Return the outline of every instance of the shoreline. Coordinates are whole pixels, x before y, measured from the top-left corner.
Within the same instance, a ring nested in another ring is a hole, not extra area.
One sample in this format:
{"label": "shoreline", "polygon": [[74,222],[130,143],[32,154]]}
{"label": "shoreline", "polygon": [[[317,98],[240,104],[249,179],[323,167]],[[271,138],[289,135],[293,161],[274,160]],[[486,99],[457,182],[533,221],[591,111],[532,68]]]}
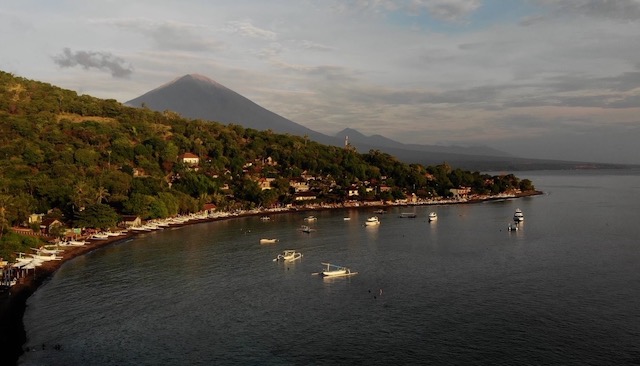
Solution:
{"label": "shoreline", "polygon": [[[29,297],[59,269],[65,262],[104,247],[126,241],[144,232],[129,231],[124,235],[114,236],[104,240],[93,240],[83,246],[69,248],[61,253],[62,259],[57,261],[48,261],[37,267],[33,273],[21,278],[19,282],[7,290],[0,293],[0,355],[11,365],[15,365],[23,353],[27,339],[23,319]],[[424,203],[385,204],[381,203],[367,204],[350,206],[343,204],[339,206],[317,206],[275,211],[254,211],[233,215],[196,219],[174,226],[178,227],[220,221],[237,218],[299,212],[341,209],[382,208],[415,206],[465,204],[470,204],[527,197],[544,194],[540,190],[505,196],[496,196],[458,201],[449,200]]]}

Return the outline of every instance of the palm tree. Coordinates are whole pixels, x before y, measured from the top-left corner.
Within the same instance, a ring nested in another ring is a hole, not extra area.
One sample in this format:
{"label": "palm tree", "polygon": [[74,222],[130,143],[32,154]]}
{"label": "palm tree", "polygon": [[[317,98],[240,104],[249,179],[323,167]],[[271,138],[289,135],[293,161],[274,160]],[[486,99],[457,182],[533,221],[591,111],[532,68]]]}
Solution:
{"label": "palm tree", "polygon": [[107,199],[110,195],[107,189],[101,186],[97,188],[96,195],[96,200],[98,204],[102,203],[103,200],[108,201]]}

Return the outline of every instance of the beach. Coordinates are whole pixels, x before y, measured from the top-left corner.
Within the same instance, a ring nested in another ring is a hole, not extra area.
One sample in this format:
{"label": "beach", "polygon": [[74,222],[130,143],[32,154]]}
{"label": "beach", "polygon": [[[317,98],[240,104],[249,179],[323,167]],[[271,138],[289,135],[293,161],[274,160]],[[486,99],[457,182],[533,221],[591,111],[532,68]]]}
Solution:
{"label": "beach", "polygon": [[[104,247],[133,238],[141,232],[130,230],[123,235],[110,237],[105,240],[92,240],[86,245],[74,247],[68,247],[61,255],[63,259],[56,261],[48,261],[37,267],[35,271],[24,277],[15,285],[0,295],[0,351],[7,364],[16,364],[20,356],[26,351],[25,347],[27,342],[23,319],[28,299],[63,263],[74,258]],[[203,218],[193,219],[175,226],[182,226],[223,220],[240,217],[269,215],[273,214],[349,208],[382,208],[396,206],[409,206],[420,205],[415,203],[396,204],[388,205],[371,203],[357,206],[347,205],[327,205],[307,206],[303,208],[272,210],[254,210],[231,214],[222,214]],[[448,200],[428,203],[432,205],[476,203],[491,200],[516,198],[533,195],[542,194],[537,191],[507,196],[492,196],[479,199],[460,201]]]}

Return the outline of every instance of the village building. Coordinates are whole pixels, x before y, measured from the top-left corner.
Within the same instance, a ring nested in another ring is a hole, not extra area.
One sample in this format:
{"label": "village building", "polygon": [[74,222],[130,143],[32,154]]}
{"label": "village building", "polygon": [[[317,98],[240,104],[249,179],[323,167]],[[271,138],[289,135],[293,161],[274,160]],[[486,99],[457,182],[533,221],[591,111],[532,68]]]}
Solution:
{"label": "village building", "polygon": [[455,188],[449,189],[450,193],[452,194],[454,199],[467,199],[471,191],[471,187],[458,187],[460,188]]}
{"label": "village building", "polygon": [[56,219],[49,218],[41,221],[40,226],[41,232],[45,235],[49,235],[55,231],[57,227],[58,228],[63,226],[62,222]]}
{"label": "village building", "polygon": [[313,192],[308,191],[306,192],[301,192],[294,195],[294,199],[299,202],[302,201],[309,201],[316,200],[317,198],[317,194]]}
{"label": "village building", "polygon": [[140,217],[135,215],[123,215],[121,220],[118,226],[129,229],[127,228],[142,226],[142,221]]}
{"label": "village building", "polygon": [[298,177],[290,180],[289,183],[290,187],[292,187],[296,193],[309,191],[310,187],[306,180],[302,177]]}
{"label": "village building", "polygon": [[178,156],[178,161],[190,166],[196,166],[199,164],[200,158],[196,155],[192,153],[188,152],[185,152],[185,153]]}
{"label": "village building", "polygon": [[261,178],[259,179],[258,180],[258,185],[259,185],[261,190],[268,190],[272,188],[271,185],[271,183],[275,181],[275,178]]}

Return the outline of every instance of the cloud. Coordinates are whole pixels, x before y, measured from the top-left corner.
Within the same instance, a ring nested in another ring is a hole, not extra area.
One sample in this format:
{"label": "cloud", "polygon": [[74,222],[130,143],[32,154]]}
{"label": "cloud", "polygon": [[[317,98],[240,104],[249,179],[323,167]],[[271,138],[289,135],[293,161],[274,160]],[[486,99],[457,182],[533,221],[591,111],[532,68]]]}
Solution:
{"label": "cloud", "polygon": [[150,38],[158,49],[169,50],[176,50],[200,52],[201,51],[214,51],[224,48],[224,43],[210,37],[203,37],[202,34],[206,34],[206,28],[200,26],[172,21],[152,21],[144,19],[125,19],[121,20],[109,20],[100,22],[115,26],[121,29],[133,31]]}
{"label": "cloud", "polygon": [[569,1],[565,0],[538,0],[538,3],[549,8],[549,13],[545,15],[539,15],[528,17],[523,21],[522,25],[530,25],[545,19],[568,16],[575,17],[575,15],[579,15],[597,19],[605,19],[623,21],[635,21],[640,20],[640,0],[573,0]]}
{"label": "cloud", "polygon": [[251,22],[247,21],[230,21],[226,23],[226,30],[232,33],[236,33],[246,37],[261,39],[271,41],[277,40],[277,33],[254,26]]}
{"label": "cloud", "polygon": [[481,6],[481,0],[353,0],[348,2],[340,1],[332,8],[339,13],[345,13],[358,14],[366,12],[376,14],[400,11],[410,15],[418,15],[425,10],[432,18],[448,22],[459,22],[467,18]]}
{"label": "cloud", "polygon": [[134,70],[131,65],[125,65],[125,61],[121,58],[113,55],[107,52],[83,51],[72,52],[69,48],[64,48],[62,54],[53,57],[54,63],[63,68],[69,68],[77,66],[80,66],[87,70],[94,68],[103,71],[109,71],[114,78],[128,78]]}
{"label": "cloud", "polygon": [[481,0],[413,0],[410,6],[415,9],[425,8],[429,13],[430,16],[437,19],[452,22],[457,22],[466,18],[478,9],[481,5]]}

